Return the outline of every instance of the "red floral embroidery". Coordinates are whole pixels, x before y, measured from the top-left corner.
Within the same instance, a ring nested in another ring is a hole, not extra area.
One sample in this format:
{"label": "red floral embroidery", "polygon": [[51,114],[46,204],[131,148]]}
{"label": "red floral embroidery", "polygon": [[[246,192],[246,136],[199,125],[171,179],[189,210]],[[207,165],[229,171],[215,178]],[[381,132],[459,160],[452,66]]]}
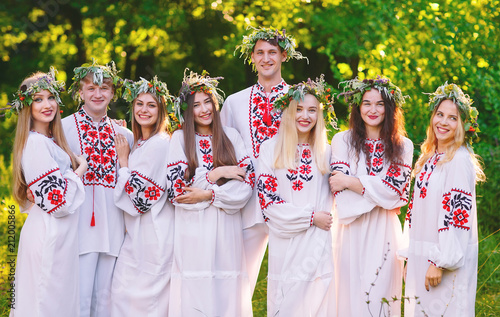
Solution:
{"label": "red floral embroidery", "polygon": [[63,198],[63,195],[62,195],[60,190],[56,189],[53,190],[53,191],[49,193],[48,198],[54,206],[62,202]]}
{"label": "red floral embroidery", "polygon": [[373,153],[374,151],[374,147],[372,143],[365,143],[365,145],[369,153]]}
{"label": "red floral embroidery", "polygon": [[281,118],[281,111],[272,111],[272,106],[275,100],[285,93],[286,83],[282,81],[281,83],[271,89],[271,93],[267,95],[264,90],[263,86],[259,84],[252,86],[249,102],[249,124],[253,150],[253,157],[258,158],[260,151],[260,145],[265,141],[273,137],[278,131]]}
{"label": "red floral embroidery", "polygon": [[449,202],[450,198],[450,194],[448,193],[449,194],[445,194],[443,198],[442,205],[443,203],[443,209],[444,209],[449,212],[450,210]]}
{"label": "red floral embroidery", "polygon": [[127,183],[127,185],[125,187],[125,192],[130,195],[134,190],[134,188]]}
{"label": "red floral embroidery", "polygon": [[213,159],[212,155],[206,154],[204,155],[203,156],[203,161],[206,163],[213,163]]}
{"label": "red floral embroidery", "polygon": [[148,188],[145,192],[145,197],[151,200],[157,200],[160,194],[159,190],[155,187],[148,187]]}
{"label": "red floral embroidery", "polygon": [[426,197],[426,191],[427,191],[425,187],[421,189],[420,194],[420,198],[422,198],[422,199]]}
{"label": "red floral embroidery", "polygon": [[303,182],[300,180],[298,180],[294,182],[293,183],[292,189],[296,191],[298,190],[299,191],[303,189]]}
{"label": "red floral embroidery", "polygon": [[300,173],[303,174],[307,174],[311,173],[312,169],[310,165],[302,165],[298,168],[300,169]]}
{"label": "red floral embroidery", "polygon": [[378,152],[384,152],[384,145],[382,143],[378,143],[377,142],[375,151]]}
{"label": "red floral embroidery", "polygon": [[185,183],[180,179],[177,179],[174,185],[175,191],[180,194],[181,194],[185,191],[181,188],[185,187]]}
{"label": "red floral embroidery", "polygon": [[308,149],[304,149],[303,153],[302,154],[302,158],[310,158],[311,156],[311,151]]}
{"label": "red floral embroidery", "polygon": [[453,220],[455,225],[463,226],[464,224],[468,223],[468,219],[469,215],[466,210],[457,209],[454,213],[454,215]]}
{"label": "red floral embroidery", "polygon": [[210,142],[207,140],[200,140],[199,143],[201,148],[204,149],[208,149],[210,146]]}
{"label": "red floral embroidery", "polygon": [[387,172],[388,176],[393,177],[398,177],[401,173],[401,169],[396,165],[391,165]]}
{"label": "red floral embroidery", "polygon": [[373,166],[379,166],[383,164],[383,159],[381,158],[374,158],[373,162]]}
{"label": "red floral embroidery", "polygon": [[80,144],[81,153],[86,155],[88,164],[88,168],[83,178],[84,185],[99,185],[110,188],[114,188],[116,183],[116,171],[118,160],[115,148],[114,138],[115,132],[109,119],[105,117],[96,125],[82,108],[78,112],[73,115],[74,117]]}
{"label": "red floral embroidery", "polygon": [[276,178],[268,178],[265,182],[265,186],[266,190],[274,192],[276,191],[277,183],[275,179]]}

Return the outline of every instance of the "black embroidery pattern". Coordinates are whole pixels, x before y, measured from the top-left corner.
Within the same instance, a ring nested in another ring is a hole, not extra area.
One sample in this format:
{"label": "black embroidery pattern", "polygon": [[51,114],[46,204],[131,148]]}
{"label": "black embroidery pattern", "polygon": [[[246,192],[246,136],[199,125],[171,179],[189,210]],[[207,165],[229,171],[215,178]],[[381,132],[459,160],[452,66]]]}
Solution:
{"label": "black embroidery pattern", "polygon": [[441,232],[449,229],[450,226],[468,231],[470,228],[469,219],[472,207],[472,197],[471,193],[463,190],[455,188],[450,191],[444,194],[443,193],[443,197],[442,206],[446,213],[443,223],[443,227],[439,228],[438,231]]}
{"label": "black embroidery pattern", "polygon": [[211,136],[199,135],[199,136],[203,137],[203,139],[199,141],[199,144],[198,149],[200,152],[203,163],[202,167],[205,167],[209,171],[213,169],[213,158],[211,142]]}
{"label": "black embroidery pattern", "polygon": [[386,173],[385,179],[382,180],[384,184],[385,184],[396,192],[397,192],[401,200],[408,202],[409,192],[409,188],[411,176],[411,166],[394,162],[392,162],[388,169]]}
{"label": "black embroidery pattern", "polygon": [[168,199],[172,202],[174,198],[183,194],[184,194],[184,190],[181,188],[189,186],[192,182],[186,182],[184,177],[188,164],[186,161],[179,161],[172,163],[167,166],[167,187],[166,191]]}
{"label": "black embroidery pattern", "polygon": [[150,209],[152,205],[152,201],[155,201],[159,199],[165,190],[165,189],[157,184],[152,180],[148,178],[136,171],[132,171],[131,175],[127,182],[125,186],[125,190],[132,202],[137,211],[142,214]]}
{"label": "black embroidery pattern", "polygon": [[245,156],[245,157],[241,159],[238,163],[238,167],[245,169],[246,173],[245,177],[244,182],[251,186],[253,190],[255,183],[255,171],[254,166],[249,156]]}
{"label": "black embroidery pattern", "polygon": [[281,118],[281,111],[272,111],[272,106],[275,100],[284,94],[284,89],[288,85],[283,81],[276,86],[272,87],[270,95],[267,97],[263,87],[259,84],[252,86],[249,103],[249,119],[250,133],[252,141],[253,154],[255,158],[258,158],[260,151],[260,147],[263,142],[273,137],[278,131]]}
{"label": "black embroidery pattern", "polygon": [[51,214],[62,206],[66,204],[65,196],[67,188],[67,181],[62,176],[58,167],[45,173],[31,182],[28,186],[34,198],[35,203],[43,210],[49,214]]}
{"label": "black embroidery pattern", "polygon": [[110,188],[114,188],[116,184],[117,153],[116,152],[114,138],[116,134],[111,123],[107,117],[103,118],[96,128],[91,118],[81,108],[74,116],[79,138],[81,153],[87,157],[88,168],[83,178],[83,185],[98,185]]}

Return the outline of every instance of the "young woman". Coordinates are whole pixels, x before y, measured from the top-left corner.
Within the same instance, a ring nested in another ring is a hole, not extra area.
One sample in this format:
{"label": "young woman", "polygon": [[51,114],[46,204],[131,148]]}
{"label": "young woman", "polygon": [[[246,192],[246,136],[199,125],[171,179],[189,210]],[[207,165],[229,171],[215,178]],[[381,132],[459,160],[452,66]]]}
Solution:
{"label": "young woman", "polygon": [[124,217],[126,230],[125,238],[119,254],[114,272],[111,293],[111,316],[167,316],[170,292],[170,280],[173,252],[174,211],[165,194],[167,179],[166,161],[169,143],[169,137],[166,131],[168,120],[166,112],[166,103],[172,100],[166,85],[155,77],[150,81],[143,79],[136,82],[126,81],[123,98],[132,103],[132,129],[134,136],[134,145],[131,152],[126,138],[118,133],[116,137],[116,146],[120,167],[117,183],[114,192],[114,199],[117,206],[125,211]]}
{"label": "young woman", "polygon": [[[378,315],[381,310],[393,316],[400,316],[400,301],[393,302],[394,297],[400,298],[402,286],[402,263],[396,256],[402,236],[401,224],[398,218],[399,207],[407,204],[413,152],[413,143],[405,137],[404,121],[401,108],[404,100],[401,90],[387,79],[379,77],[377,79],[353,80],[347,82],[342,94],[351,107],[349,130],[336,134],[331,141],[332,156],[331,161],[332,175],[330,179],[331,189],[335,196],[336,216],[336,267],[338,275],[338,300],[339,316],[363,316]],[[384,297],[391,305],[383,304]]]}
{"label": "young woman", "polygon": [[[29,214],[21,230],[15,279],[15,303],[11,310],[10,316],[77,316],[79,312],[78,263],[78,216],[75,212],[84,200],[84,189],[80,179],[88,167],[84,157],[77,157],[70,151],[63,133],[59,107],[62,103],[59,94],[64,88],[64,83],[56,81],[54,68],[48,73],[35,73],[24,80],[17,93],[17,98],[10,104],[18,113],[13,162],[13,195],[23,211]],[[34,205],[27,200],[27,189],[32,193]]]}
{"label": "young woman", "polygon": [[218,109],[223,100],[217,90],[218,78],[210,78],[205,72],[201,75],[191,72],[189,76],[185,75],[180,94],[175,104],[175,112],[182,125],[182,129],[174,133],[170,144],[168,172],[168,194],[175,207],[175,239],[170,306],[170,316],[252,316],[250,288],[245,263],[242,232],[241,210],[251,196],[255,178],[253,167],[240,136],[235,129],[222,127]]}
{"label": "young woman", "polygon": [[335,279],[332,252],[332,236],[330,230],[332,223],[331,211],[333,199],[328,182],[330,153],[327,149],[326,131],[322,113],[329,112],[322,107],[332,104],[324,88],[324,82],[321,77],[317,82],[310,81],[291,86],[287,94],[274,103],[274,107],[283,109],[282,120],[277,137],[262,144],[259,160],[259,176],[257,186],[261,209],[269,229],[268,295],[267,316],[336,316]]}
{"label": "young woman", "polygon": [[[422,153],[415,166],[415,186],[407,216],[405,227],[405,235],[409,235],[409,248],[400,253],[408,258],[405,293],[410,299],[405,305],[405,316],[474,316],[477,275],[478,242],[477,237],[477,219],[475,193],[475,183],[486,179],[471,145],[479,130],[476,120],[478,113],[475,108],[471,107],[472,101],[457,85],[445,83],[430,95],[430,107],[432,114],[427,133],[427,138],[421,146]],[[419,298],[416,304],[415,295]]]}

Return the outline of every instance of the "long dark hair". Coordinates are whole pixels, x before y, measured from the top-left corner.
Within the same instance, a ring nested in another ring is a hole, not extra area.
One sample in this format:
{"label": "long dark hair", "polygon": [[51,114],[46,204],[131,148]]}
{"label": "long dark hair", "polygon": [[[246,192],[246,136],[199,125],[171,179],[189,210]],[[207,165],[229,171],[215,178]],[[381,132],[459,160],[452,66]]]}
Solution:
{"label": "long dark hair", "polygon": [[[212,141],[213,161],[214,169],[220,166],[237,165],[237,161],[234,148],[231,142],[224,132],[220,118],[218,102],[217,101],[212,94],[207,94],[212,101],[213,106],[212,113],[213,117],[211,125],[212,135]],[[188,163],[188,167],[185,174],[185,178],[189,181],[194,177],[196,168],[198,167],[198,163],[196,149],[195,135],[194,106],[194,100],[195,94],[190,94],[187,98],[187,109],[183,112],[184,121],[182,128],[184,135],[185,152]],[[222,178],[217,181],[218,186],[228,182],[228,179]]]}
{"label": "long dark hair", "polygon": [[[404,150],[404,141],[403,137],[407,135],[406,132],[404,122],[404,117],[402,111],[396,104],[392,98],[391,99],[383,88],[380,92],[384,103],[385,113],[385,117],[382,123],[382,128],[380,133],[380,137],[384,144],[384,158],[390,162],[401,161]],[[359,162],[359,155],[362,151],[366,157],[370,157],[368,150],[365,146],[366,132],[365,123],[361,116],[360,109],[360,105],[354,104],[350,113],[349,128],[351,132],[350,147],[355,153]]]}

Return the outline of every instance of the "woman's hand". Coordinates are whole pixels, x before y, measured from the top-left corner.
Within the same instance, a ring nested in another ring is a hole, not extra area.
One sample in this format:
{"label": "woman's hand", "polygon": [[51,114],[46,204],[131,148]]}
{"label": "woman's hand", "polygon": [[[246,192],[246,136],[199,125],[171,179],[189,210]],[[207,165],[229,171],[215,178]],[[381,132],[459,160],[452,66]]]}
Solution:
{"label": "woman's hand", "polygon": [[209,172],[208,176],[211,182],[216,183],[220,178],[233,179],[240,181],[244,181],[246,174],[246,170],[237,166],[233,165],[234,166],[221,166],[216,168]]}
{"label": "woman's hand", "polygon": [[314,214],[313,221],[313,225],[314,225],[320,229],[327,231],[329,231],[330,230],[333,223],[333,217],[328,213],[324,211],[319,211]]}
{"label": "woman's hand", "polygon": [[341,191],[345,189],[348,189],[360,194],[363,192],[363,186],[359,179],[359,178],[347,175],[339,171],[333,171],[329,179],[330,189],[332,192],[336,192]]}
{"label": "woman's hand", "polygon": [[194,204],[200,202],[206,201],[212,199],[212,191],[210,190],[203,190],[198,188],[190,187],[185,187],[181,188],[187,193],[184,194],[179,196],[174,199],[174,202],[186,204]]}
{"label": "woman's hand", "polygon": [[125,120],[121,119],[111,119],[114,123],[125,128],[127,128],[127,122]]}
{"label": "woman's hand", "polygon": [[88,164],[86,158],[82,155],[77,155],[79,156],[75,156],[75,159],[78,165],[78,166],[75,171],[75,172],[81,179],[87,170],[88,166]]}
{"label": "woman's hand", "polygon": [[115,145],[119,161],[121,167],[128,167],[128,157],[130,152],[130,148],[127,140],[124,136],[120,134],[116,134],[115,139]]}
{"label": "woman's hand", "polygon": [[432,264],[430,264],[425,276],[425,287],[428,292],[430,290],[429,286],[435,287],[439,285],[441,283],[442,277],[442,269],[438,268]]}

